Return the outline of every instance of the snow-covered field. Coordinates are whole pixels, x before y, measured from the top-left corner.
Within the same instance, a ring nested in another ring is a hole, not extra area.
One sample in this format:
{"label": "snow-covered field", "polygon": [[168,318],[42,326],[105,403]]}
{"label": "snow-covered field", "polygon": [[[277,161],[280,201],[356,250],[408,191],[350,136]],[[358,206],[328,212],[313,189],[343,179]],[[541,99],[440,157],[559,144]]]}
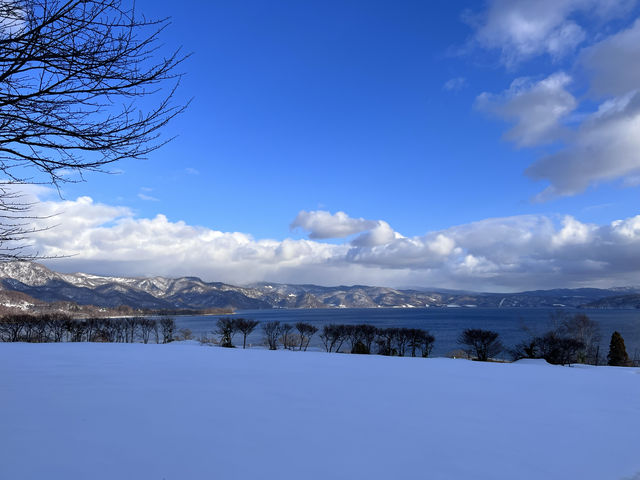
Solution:
{"label": "snow-covered field", "polygon": [[191,479],[399,479],[612,480],[640,478],[640,369],[604,367],[558,367],[535,362],[510,364],[484,364],[464,360],[405,358],[256,350],[236,350],[188,345],[75,344],[0,344],[0,478],[9,480],[36,479],[182,480]]}

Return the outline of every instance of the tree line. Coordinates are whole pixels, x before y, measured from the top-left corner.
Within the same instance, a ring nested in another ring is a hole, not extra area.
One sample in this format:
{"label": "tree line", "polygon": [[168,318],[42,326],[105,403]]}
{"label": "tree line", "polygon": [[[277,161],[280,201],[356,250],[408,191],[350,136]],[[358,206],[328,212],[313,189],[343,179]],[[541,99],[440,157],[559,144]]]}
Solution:
{"label": "tree line", "polygon": [[[338,324],[324,325],[321,330],[309,323],[301,322],[293,324],[271,321],[262,323],[263,343],[270,350],[285,349],[306,351],[313,336],[319,331],[318,336],[325,351],[361,354],[375,353],[388,356],[416,356],[427,357],[431,354],[436,338],[426,330],[400,327],[378,328],[369,324],[350,325]],[[534,335],[529,331],[529,337],[512,348],[506,348],[501,342],[499,333],[483,329],[465,329],[457,340],[467,358],[480,361],[490,361],[504,353],[509,355],[514,361],[526,358],[543,359],[552,364],[567,365],[578,363],[597,365],[604,363],[605,358],[600,349],[600,336],[598,324],[582,313],[573,316],[553,317],[555,327],[540,335]],[[220,346],[234,348],[233,337],[239,333],[242,337],[242,344],[245,349],[247,337],[260,323],[254,320],[239,318],[220,318],[215,331]],[[611,339],[606,364],[616,366],[631,366],[637,362],[629,360],[622,336],[615,331]]]}
{"label": "tree line", "polygon": [[[250,318],[222,317],[217,320],[215,332],[217,345],[233,349],[236,335],[242,337],[242,348],[247,348],[247,338],[261,325],[264,345],[270,350],[284,349],[306,351],[316,333],[325,351],[358,354],[376,354],[390,356],[430,357],[436,338],[426,330],[400,327],[380,328],[365,323],[356,325],[326,324],[321,329],[304,321],[292,324],[273,321],[261,323]],[[188,330],[177,331],[175,320],[170,317],[156,319],[144,317],[76,319],[64,314],[49,314],[37,315],[19,314],[0,317],[0,341],[41,343],[48,342],[64,342],[163,343],[192,338]],[[481,329],[465,329],[457,340],[467,358],[480,361],[490,361],[507,352],[514,361],[527,358],[544,359],[551,364],[568,365],[575,363],[603,365],[605,358],[600,349],[599,326],[586,315],[578,314],[571,317],[555,318],[556,326],[538,336],[529,332],[529,337],[512,348],[505,348],[497,332]],[[623,339],[619,332],[613,332],[605,362],[613,366],[631,366],[639,362],[629,359]]]}
{"label": "tree line", "polygon": [[[376,353],[389,356],[417,356],[428,357],[432,350],[436,338],[427,331],[413,328],[378,328],[369,324],[350,325],[334,324],[324,325],[321,330],[309,323],[299,322],[292,324],[276,321],[262,322],[263,343],[270,350],[285,349],[303,351],[307,350],[313,337],[317,334],[326,352],[347,352],[357,354],[365,354]],[[259,324],[259,322],[242,318],[219,318],[214,333],[220,346],[230,348],[235,347],[233,340],[236,334],[242,335],[242,346],[246,349],[246,340]]]}
{"label": "tree line", "polygon": [[176,339],[176,327],[175,320],[169,317],[158,319],[143,317],[113,318],[98,318],[76,319],[64,314],[50,314],[36,315],[20,314],[0,317],[0,341],[7,342],[25,342],[34,343],[57,342],[98,342],[129,343],[142,342],[169,343]]}

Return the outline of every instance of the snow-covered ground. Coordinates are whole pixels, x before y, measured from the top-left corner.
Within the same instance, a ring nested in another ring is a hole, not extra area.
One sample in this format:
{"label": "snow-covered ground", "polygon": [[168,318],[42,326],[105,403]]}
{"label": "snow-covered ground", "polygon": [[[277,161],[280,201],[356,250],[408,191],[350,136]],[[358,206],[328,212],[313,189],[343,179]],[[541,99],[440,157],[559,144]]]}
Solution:
{"label": "snow-covered ground", "polygon": [[185,480],[190,479],[394,479],[616,480],[640,478],[640,369],[603,367],[558,367],[534,361],[511,364],[490,364],[441,358],[429,359],[255,350],[235,350],[187,345],[76,344],[0,344],[0,478],[10,480],[33,479]]}

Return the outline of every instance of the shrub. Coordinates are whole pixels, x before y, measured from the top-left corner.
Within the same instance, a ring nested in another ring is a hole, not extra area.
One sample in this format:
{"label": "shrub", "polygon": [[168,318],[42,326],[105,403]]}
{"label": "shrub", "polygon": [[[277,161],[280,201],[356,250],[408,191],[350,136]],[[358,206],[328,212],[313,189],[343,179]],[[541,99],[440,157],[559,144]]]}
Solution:
{"label": "shrub", "polygon": [[191,340],[194,338],[191,330],[187,328],[181,328],[178,333],[177,340],[181,341],[182,340]]}

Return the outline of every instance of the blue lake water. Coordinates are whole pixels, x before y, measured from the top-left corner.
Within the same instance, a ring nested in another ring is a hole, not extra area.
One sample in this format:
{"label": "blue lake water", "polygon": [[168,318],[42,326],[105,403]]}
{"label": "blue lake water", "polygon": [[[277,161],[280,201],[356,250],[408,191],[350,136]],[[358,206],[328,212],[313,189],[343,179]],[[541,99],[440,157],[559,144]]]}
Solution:
{"label": "blue lake water", "polygon": [[[282,309],[237,311],[234,316],[254,319],[263,322],[278,320],[285,323],[305,322],[315,325],[320,329],[327,323],[346,324],[367,323],[381,328],[394,326],[425,329],[435,336],[433,355],[443,355],[455,349],[460,348],[456,341],[461,332],[467,328],[481,328],[498,332],[504,345],[510,347],[527,338],[529,334],[522,327],[537,335],[551,329],[552,325],[551,315],[559,310],[538,308],[534,309],[512,308],[491,309],[487,308],[378,308],[374,309]],[[562,309],[562,313],[572,315],[579,313],[585,313],[600,325],[601,337],[601,349],[606,357],[611,334],[615,331],[619,331],[625,340],[627,351],[630,357],[640,353],[640,310],[588,310]],[[177,328],[189,328],[197,338],[203,334],[212,334],[219,316],[181,316],[176,318]],[[259,325],[248,339],[248,343],[257,346],[263,344],[262,331]],[[311,349],[322,349],[320,340],[316,335],[311,343]],[[238,334],[234,339],[235,345],[241,345],[241,338]]]}

